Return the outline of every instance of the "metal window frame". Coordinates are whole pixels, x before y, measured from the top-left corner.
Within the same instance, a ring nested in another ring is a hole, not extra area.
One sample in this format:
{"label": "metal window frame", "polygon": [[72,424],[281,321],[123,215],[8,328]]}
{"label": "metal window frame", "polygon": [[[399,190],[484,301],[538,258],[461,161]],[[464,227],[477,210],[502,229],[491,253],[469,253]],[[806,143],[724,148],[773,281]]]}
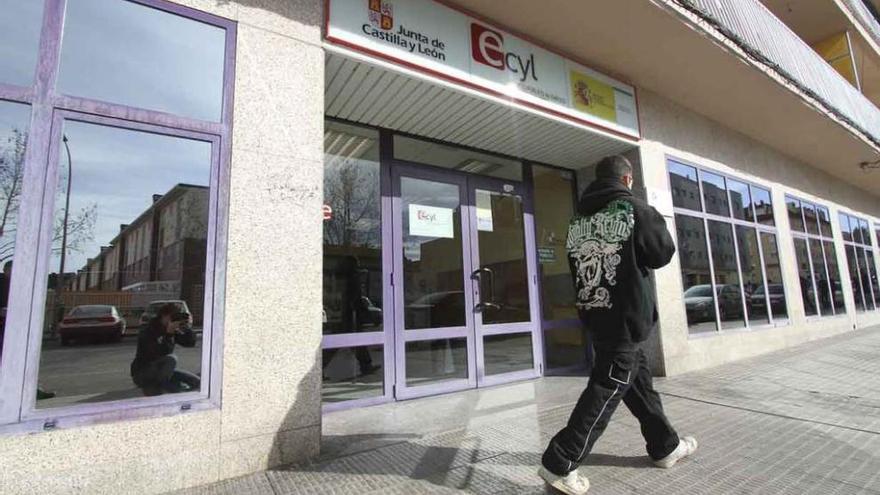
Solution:
{"label": "metal window frame", "polygon": [[[695,333],[688,331],[688,338],[704,338],[708,335],[777,327],[787,325],[790,321],[787,310],[785,318],[778,318],[773,315],[767,281],[766,264],[761,237],[761,233],[772,234],[778,245],[778,228],[776,224],[776,213],[774,209],[774,224],[770,225],[759,223],[755,206],[753,188],[757,188],[770,192],[772,201],[772,188],[735,175],[720,171],[667,154],[665,158],[667,178],[670,174],[669,167],[672,163],[695,169],[697,173],[697,179],[701,211],[692,210],[684,207],[673,206],[673,223],[678,215],[699,219],[703,223],[704,233],[704,240],[707,250],[715,311],[715,331]],[[732,328],[723,328],[720,314],[712,246],[708,225],[709,220],[730,225],[733,233],[734,251],[736,259],[740,290],[740,297],[743,308],[743,326]],[[739,255],[739,241],[736,235],[736,226],[742,226],[754,229],[758,245],[767,311],[767,323],[753,325],[750,320],[745,299],[741,261]],[[728,216],[707,213],[703,185],[703,176],[704,172],[724,178],[728,205]],[[748,186],[751,199],[750,205],[753,221],[735,218],[732,213],[733,206],[727,180],[733,180]],[[787,286],[781,281],[785,295],[786,307],[789,301]]]}
{"label": "metal window frame", "polygon": [[[61,59],[61,45],[67,0],[43,0],[44,6],[37,60],[32,86],[25,87],[0,84],[0,100],[29,104],[31,108],[19,220],[10,293],[8,327],[26,329],[6,334],[0,371],[0,433],[17,433],[84,425],[113,420],[148,417],[221,407],[222,360],[229,202],[229,189],[237,24],[233,21],[163,0],[123,0],[225,30],[220,122],[203,121],[179,115],[61,94],[55,90]],[[200,392],[159,396],[37,410],[34,402],[39,366],[43,315],[51,242],[46,232],[51,230],[53,207],[45,202],[56,179],[60,124],[65,119],[84,121],[94,124],[210,142],[212,146],[209,197],[209,220],[205,288],[205,325],[201,355],[204,380]]]}
{"label": "metal window frame", "polygon": [[[792,243],[796,239],[803,239],[806,245],[809,261],[815,307],[817,311],[817,315],[808,315],[807,319],[814,319],[840,315],[846,313],[845,304],[842,312],[838,311],[833,299],[833,288],[831,277],[831,272],[828,265],[828,255],[825,248],[825,242],[829,241],[835,243],[833,232],[833,225],[831,221],[831,210],[827,205],[804,199],[795,195],[785,193],[786,203],[790,200],[797,201],[800,205],[800,216],[804,226],[804,232],[791,229]],[[812,247],[810,245],[810,240],[819,241],[822,252],[822,256],[829,292],[832,296],[831,307],[831,313],[827,315],[823,312],[818,299],[818,283],[815,279],[815,267],[813,261]],[[819,234],[810,233],[806,221],[803,204],[807,204],[813,207],[817,213],[817,227]],[[822,224],[819,220],[819,212],[824,209],[828,213],[831,232],[824,234]],[[797,259],[797,249],[795,255]]]}
{"label": "metal window frame", "polygon": [[[858,258],[859,248],[865,253],[862,257],[865,264],[869,272],[868,275],[869,281],[871,276],[871,269],[873,268],[875,274],[878,272],[877,267],[878,257],[874,255],[874,261],[873,266],[867,256],[868,251],[873,252],[877,249],[873,244],[876,239],[874,235],[875,230],[872,230],[872,222],[868,218],[857,213],[853,213],[845,210],[839,210],[838,214],[841,220],[845,217],[853,233],[852,240],[843,240],[845,257],[847,257],[847,265],[850,262],[848,253],[846,251],[846,246],[852,247],[855,258],[855,263],[858,275],[858,282],[864,303],[864,308],[860,310],[857,304],[855,305],[856,313],[880,311],[880,306],[877,302],[880,295],[874,293],[873,285],[869,283],[866,291],[862,281],[863,277],[862,272],[863,267]],[[856,228],[860,229],[863,221],[867,226],[867,243],[855,241],[855,230],[852,226],[854,221],[857,226]],[[851,273],[847,270],[849,276],[851,277]],[[852,280],[850,284],[852,286]]]}

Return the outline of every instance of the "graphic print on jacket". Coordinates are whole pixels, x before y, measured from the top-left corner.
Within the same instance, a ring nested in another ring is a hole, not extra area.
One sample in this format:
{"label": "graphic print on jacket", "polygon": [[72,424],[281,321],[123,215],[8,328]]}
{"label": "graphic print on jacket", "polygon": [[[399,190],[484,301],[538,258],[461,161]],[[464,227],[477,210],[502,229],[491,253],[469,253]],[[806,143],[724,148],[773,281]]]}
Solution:
{"label": "graphic print on jacket", "polygon": [[582,309],[597,308],[611,308],[613,304],[609,289],[603,285],[614,286],[617,282],[617,268],[621,261],[621,250],[624,244],[632,235],[635,221],[632,203],[624,200],[614,200],[601,210],[590,216],[576,216],[570,223],[566,245],[567,252],[573,263],[577,294],[577,306]]}

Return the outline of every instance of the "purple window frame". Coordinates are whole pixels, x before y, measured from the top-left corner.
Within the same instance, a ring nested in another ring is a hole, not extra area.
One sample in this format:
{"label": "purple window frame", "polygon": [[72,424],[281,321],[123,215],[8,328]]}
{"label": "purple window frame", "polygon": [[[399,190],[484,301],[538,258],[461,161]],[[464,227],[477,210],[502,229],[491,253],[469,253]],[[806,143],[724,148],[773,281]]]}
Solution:
{"label": "purple window frame", "polygon": [[[221,381],[229,199],[229,187],[237,22],[163,0],[122,0],[224,29],[226,34],[221,118],[219,122],[205,121],[178,115],[57,93],[55,89],[59,66],[64,17],[67,0],[43,0],[44,7],[37,61],[32,85],[24,87],[0,83],[0,101],[28,104],[31,111],[14,263],[15,269],[11,282],[7,328],[27,329],[6,334],[0,367],[0,433],[29,432],[84,425],[113,420],[160,416],[182,412],[219,408],[221,404]],[[208,379],[203,381],[201,391],[37,410],[35,404],[41,345],[45,278],[48,272],[53,195],[48,193],[56,182],[61,129],[67,120],[208,142],[212,145],[210,177],[209,221],[205,289],[205,326],[203,336],[202,370],[207,370]]]}

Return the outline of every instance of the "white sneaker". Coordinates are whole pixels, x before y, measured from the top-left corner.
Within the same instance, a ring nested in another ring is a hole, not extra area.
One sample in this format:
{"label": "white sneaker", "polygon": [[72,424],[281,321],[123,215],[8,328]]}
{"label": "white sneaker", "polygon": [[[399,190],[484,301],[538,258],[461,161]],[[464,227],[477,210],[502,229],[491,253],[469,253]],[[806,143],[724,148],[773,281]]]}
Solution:
{"label": "white sneaker", "polygon": [[552,473],[542,466],[538,472],[539,476],[551,487],[567,495],[582,495],[587,493],[590,487],[589,481],[587,477],[579,475],[578,470],[574,470],[565,476],[559,476]]}
{"label": "white sneaker", "polygon": [[655,460],[653,462],[655,466],[666,469],[673,467],[678,461],[693,454],[697,450],[698,444],[696,439],[690,436],[680,438],[679,446],[671,453],[663,459]]}

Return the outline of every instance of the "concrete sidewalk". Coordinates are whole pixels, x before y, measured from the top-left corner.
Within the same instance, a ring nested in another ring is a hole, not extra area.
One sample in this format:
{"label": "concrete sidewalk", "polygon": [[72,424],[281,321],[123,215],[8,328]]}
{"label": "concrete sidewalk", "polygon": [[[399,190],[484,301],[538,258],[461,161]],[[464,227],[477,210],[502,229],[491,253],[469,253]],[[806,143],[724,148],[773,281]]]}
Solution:
{"label": "concrete sidewalk", "polygon": [[[655,468],[646,459],[637,422],[622,406],[582,469],[592,482],[591,494],[857,494],[880,495],[880,327],[807,344],[801,347],[705,371],[657,381],[669,416],[680,432],[697,436],[701,447],[695,457],[668,471]],[[586,380],[579,378],[547,378],[527,383],[332,414],[325,416],[323,455],[317,463],[269,471],[184,492],[188,494],[404,494],[468,492],[482,494],[513,494],[546,493],[535,473],[541,453],[549,438],[563,425]]]}

